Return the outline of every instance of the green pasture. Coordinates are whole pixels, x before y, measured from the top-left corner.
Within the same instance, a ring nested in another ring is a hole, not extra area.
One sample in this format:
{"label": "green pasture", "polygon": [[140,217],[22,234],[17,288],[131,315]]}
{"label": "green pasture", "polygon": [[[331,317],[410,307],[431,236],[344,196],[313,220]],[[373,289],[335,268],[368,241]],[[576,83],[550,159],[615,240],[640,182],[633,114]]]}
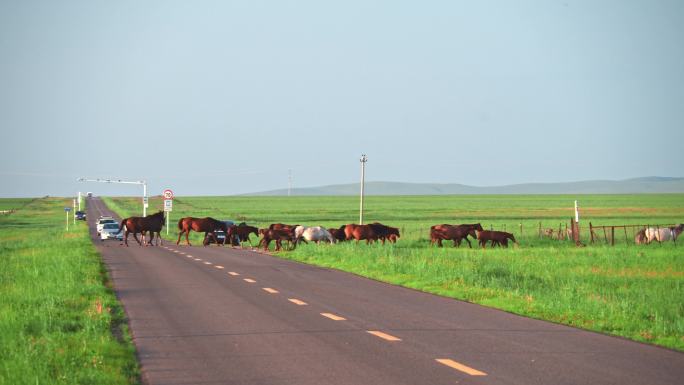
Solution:
{"label": "green pasture", "polygon": [[88,235],[88,230],[85,222],[70,223],[70,230],[66,232],[64,207],[71,205],[71,199],[46,198],[34,200],[0,200],[0,207],[20,208],[10,215],[0,215],[0,351],[0,384],[133,384],[138,382],[138,370],[133,346],[130,340],[123,310],[108,285],[105,268]]}
{"label": "green pasture", "polygon": [[[280,257],[347,271],[387,282],[498,308],[523,315],[616,335],[684,351],[684,242],[643,245],[634,245],[632,228],[616,230],[616,246],[612,247],[602,243],[589,244],[588,225],[668,224],[684,222],[684,194],[662,194],[658,195],[594,195],[572,196],[548,195],[528,196],[445,196],[367,197],[364,222],[378,221],[401,229],[402,237],[396,245],[342,243],[334,245],[302,245],[295,250],[277,253]],[[169,238],[177,237],[175,222],[182,216],[211,217],[245,222],[260,227],[276,222],[333,227],[358,222],[358,199],[354,197],[180,197],[174,201]],[[479,222],[486,228],[504,229],[515,234],[521,246],[504,249],[433,247],[428,241],[429,226],[441,223],[468,223]],[[556,229],[571,220],[575,198],[579,199],[583,247],[576,247],[571,242],[538,237],[539,226]],[[108,204],[123,216],[140,215],[140,200],[131,198],[105,198]],[[161,199],[151,199],[151,211],[162,207]],[[195,234],[193,240],[198,244],[202,237]]]}

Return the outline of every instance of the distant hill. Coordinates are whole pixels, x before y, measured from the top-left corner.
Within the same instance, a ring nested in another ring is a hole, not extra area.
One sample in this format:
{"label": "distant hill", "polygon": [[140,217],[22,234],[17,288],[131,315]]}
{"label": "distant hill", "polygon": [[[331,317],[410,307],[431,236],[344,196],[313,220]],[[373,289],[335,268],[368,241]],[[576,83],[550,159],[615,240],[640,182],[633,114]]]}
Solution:
{"label": "distant hill", "polygon": [[[638,193],[684,193],[684,178],[666,177],[643,177],[638,178],[614,181],[610,180],[601,180],[555,183],[532,183],[485,187],[471,186],[460,184],[441,184],[390,182],[366,182],[365,191],[367,195],[434,195],[477,194],[615,194]],[[305,196],[355,195],[359,194],[359,183],[354,183],[306,188],[292,188],[292,195]],[[259,196],[287,196],[287,189],[274,190],[242,195]]]}

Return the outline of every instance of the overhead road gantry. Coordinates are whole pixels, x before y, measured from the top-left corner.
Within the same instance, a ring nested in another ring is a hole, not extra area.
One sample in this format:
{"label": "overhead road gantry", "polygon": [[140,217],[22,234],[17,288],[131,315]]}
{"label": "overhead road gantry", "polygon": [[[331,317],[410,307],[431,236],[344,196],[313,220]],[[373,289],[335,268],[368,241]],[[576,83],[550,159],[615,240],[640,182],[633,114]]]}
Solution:
{"label": "overhead road gantry", "polygon": [[146,211],[148,207],[147,184],[145,180],[133,181],[127,181],[119,179],[118,180],[112,179],[100,179],[78,178],[77,181],[80,182],[92,182],[109,183],[128,184],[143,185],[143,217],[147,216],[146,215]]}

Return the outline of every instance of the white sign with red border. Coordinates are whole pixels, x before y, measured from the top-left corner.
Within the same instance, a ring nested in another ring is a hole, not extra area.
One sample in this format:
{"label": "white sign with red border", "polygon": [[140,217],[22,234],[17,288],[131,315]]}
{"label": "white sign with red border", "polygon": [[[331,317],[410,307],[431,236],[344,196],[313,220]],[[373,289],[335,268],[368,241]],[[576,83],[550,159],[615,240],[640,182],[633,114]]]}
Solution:
{"label": "white sign with red border", "polygon": [[171,200],[174,198],[173,191],[169,189],[167,189],[163,191],[163,198],[166,200]]}

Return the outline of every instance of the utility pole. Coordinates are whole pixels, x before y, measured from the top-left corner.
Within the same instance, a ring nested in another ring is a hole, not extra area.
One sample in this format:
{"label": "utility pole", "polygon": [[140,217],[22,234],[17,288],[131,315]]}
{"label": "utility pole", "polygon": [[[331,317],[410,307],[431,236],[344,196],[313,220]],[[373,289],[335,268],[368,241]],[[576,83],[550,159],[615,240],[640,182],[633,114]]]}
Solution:
{"label": "utility pole", "polygon": [[110,179],[99,179],[78,178],[77,181],[80,182],[94,182],[109,183],[130,184],[143,185],[143,198],[142,196],[143,204],[143,217],[146,217],[146,212],[148,205],[147,188],[147,184],[145,180],[137,181],[112,180]]}
{"label": "utility pole", "polygon": [[365,165],[368,159],[366,155],[367,154],[362,154],[361,159],[360,157],[361,168],[361,172],[360,195],[360,211],[359,224],[363,224],[364,197],[365,172]]}

